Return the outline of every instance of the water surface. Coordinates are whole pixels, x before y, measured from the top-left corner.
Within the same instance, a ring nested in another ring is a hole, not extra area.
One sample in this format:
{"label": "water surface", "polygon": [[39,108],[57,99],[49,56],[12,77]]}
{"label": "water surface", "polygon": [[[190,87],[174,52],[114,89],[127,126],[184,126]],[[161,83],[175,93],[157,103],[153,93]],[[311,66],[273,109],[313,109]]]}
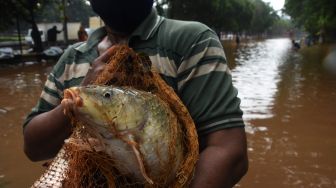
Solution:
{"label": "water surface", "polygon": [[244,44],[237,46],[228,44],[225,51],[229,51],[228,56],[232,63],[232,71],[234,83],[242,100],[242,107],[245,113],[243,118],[247,121],[248,143],[250,166],[248,174],[240,183],[239,187],[261,188],[278,187],[336,187],[336,141],[335,137],[336,129],[336,119],[334,115],[336,111],[336,72],[331,73],[324,68],[324,60],[330,49],[329,46],[316,46],[295,51],[288,39],[274,39]]}

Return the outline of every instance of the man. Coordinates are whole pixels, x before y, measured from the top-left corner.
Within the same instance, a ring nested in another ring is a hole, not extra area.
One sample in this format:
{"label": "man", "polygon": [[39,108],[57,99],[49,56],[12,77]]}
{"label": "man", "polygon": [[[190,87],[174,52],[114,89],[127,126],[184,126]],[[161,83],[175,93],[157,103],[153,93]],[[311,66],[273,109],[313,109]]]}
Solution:
{"label": "man", "polygon": [[107,26],[99,29],[92,33],[87,42],[70,46],[58,62],[49,76],[39,102],[28,117],[24,125],[25,152],[30,159],[36,161],[54,157],[63,144],[63,140],[70,136],[71,127],[69,120],[63,113],[63,108],[60,104],[63,89],[77,85],[88,85],[103,68],[111,50],[110,46],[119,43],[126,43],[136,51],[145,53],[149,55],[155,69],[159,71],[165,81],[175,90],[189,110],[196,124],[200,143],[200,157],[198,161],[194,177],[190,186],[194,188],[225,187],[233,187],[247,171],[247,164],[246,139],[242,117],[242,112],[239,107],[240,101],[237,97],[237,91],[232,85],[230,73],[226,63],[224,52],[216,34],[205,25],[195,22],[186,22],[168,19],[158,16],[156,11],[152,9],[153,0],[91,0],[91,5],[93,9],[104,21]]}
{"label": "man", "polygon": [[41,38],[41,34],[36,24],[32,24],[33,28],[32,26],[31,36],[33,45],[33,52],[41,52],[43,51],[43,47]]}
{"label": "man", "polygon": [[58,31],[57,28],[57,26],[53,26],[52,28],[48,29],[47,34],[47,39],[49,46],[54,46],[56,44],[57,38],[57,34],[62,32],[62,30]]}

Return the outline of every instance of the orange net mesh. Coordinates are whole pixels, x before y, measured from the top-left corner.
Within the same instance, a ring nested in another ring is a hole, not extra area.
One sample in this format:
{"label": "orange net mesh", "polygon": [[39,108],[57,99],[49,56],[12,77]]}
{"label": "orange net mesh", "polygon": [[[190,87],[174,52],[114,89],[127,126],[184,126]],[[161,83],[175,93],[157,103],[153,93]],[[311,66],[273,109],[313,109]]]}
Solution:
{"label": "orange net mesh", "polygon": [[[92,84],[99,85],[128,86],[140,90],[150,92],[154,94],[164,101],[174,114],[170,118],[168,162],[162,165],[166,169],[158,169],[161,175],[154,177],[150,177],[154,182],[153,184],[135,180],[122,172],[118,166],[118,162],[113,159],[104,152],[98,152],[92,147],[85,150],[79,149],[75,144],[65,144],[69,166],[69,170],[65,173],[67,177],[63,183],[63,187],[186,187],[190,183],[198,156],[198,139],[194,123],[187,109],[171,87],[168,86],[162,79],[159,74],[152,70],[151,66],[151,62],[148,56],[136,53],[126,45],[115,46],[111,57],[102,73],[98,77]],[[72,138],[80,139],[90,146],[89,138],[98,137],[95,133],[73,117],[71,117],[75,128]],[[175,154],[178,149],[179,141],[181,142],[183,155],[182,159],[175,174],[171,175],[174,170],[172,164],[177,161]],[[145,171],[149,170],[145,160],[144,165]],[[137,143],[131,143],[136,146]]]}

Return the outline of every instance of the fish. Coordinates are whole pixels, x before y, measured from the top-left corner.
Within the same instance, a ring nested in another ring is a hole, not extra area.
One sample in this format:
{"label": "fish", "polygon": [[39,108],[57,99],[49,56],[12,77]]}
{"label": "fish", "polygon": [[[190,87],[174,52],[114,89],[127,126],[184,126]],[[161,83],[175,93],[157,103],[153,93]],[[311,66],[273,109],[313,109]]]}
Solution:
{"label": "fish", "polygon": [[67,89],[63,91],[64,97],[61,103],[65,114],[71,118],[73,134],[67,139],[59,152],[49,165],[45,173],[34,183],[32,187],[187,187],[193,177],[194,171],[199,154],[198,138],[194,122],[186,107],[174,91],[151,66],[150,58],[145,54],[138,54],[126,45],[116,45],[112,50],[110,59],[107,63],[103,71],[90,86],[80,86]]}
{"label": "fish", "polygon": [[73,87],[65,90],[62,103],[65,107],[65,113],[73,112],[76,119],[83,123],[88,128],[95,133],[95,137],[99,141],[94,144],[97,151],[104,151],[115,163],[117,168],[120,173],[135,180],[135,182],[154,184],[155,183],[161,183],[163,176],[166,183],[170,182],[175,178],[180,164],[183,160],[183,154],[182,133],[176,115],[171,110],[167,104],[156,95],[152,93],[135,89],[130,87],[103,86],[95,85],[90,85],[81,87]]}

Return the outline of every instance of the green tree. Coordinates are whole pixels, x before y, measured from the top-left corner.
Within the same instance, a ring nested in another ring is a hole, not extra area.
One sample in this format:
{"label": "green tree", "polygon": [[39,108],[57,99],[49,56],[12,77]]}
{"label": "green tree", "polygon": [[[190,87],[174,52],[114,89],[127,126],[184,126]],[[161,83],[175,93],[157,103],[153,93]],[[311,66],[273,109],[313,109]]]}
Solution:
{"label": "green tree", "polygon": [[309,33],[315,34],[318,32],[325,33],[326,35],[336,37],[336,0],[303,0],[299,1],[295,0],[285,0],[285,12],[293,19],[297,26],[303,26]]}
{"label": "green tree", "polygon": [[276,13],[272,7],[267,3],[262,2],[264,1],[258,0],[251,0],[253,4],[254,8],[252,21],[251,22],[251,26],[249,32],[250,30],[251,34],[261,34],[268,30],[273,24],[278,17]]}
{"label": "green tree", "polygon": [[239,32],[248,29],[251,21],[253,7],[249,0],[213,0],[209,1],[199,0],[170,0],[169,3],[170,7],[169,11],[169,15],[173,18],[185,20],[190,20],[199,21],[217,30],[226,31],[230,31]]}
{"label": "green tree", "polygon": [[8,28],[10,26],[14,24],[15,24],[15,20],[17,17],[16,15],[21,13],[23,9],[21,6],[15,4],[10,0],[7,1],[0,1],[0,30],[4,30]]}
{"label": "green tree", "polygon": [[284,17],[280,17],[282,18],[276,19],[271,28],[269,31],[269,35],[270,34],[273,36],[285,36],[283,35],[288,34],[289,31],[291,31],[295,30],[295,27],[293,23],[290,19]]}
{"label": "green tree", "polygon": [[170,7],[169,14],[171,18],[186,20],[199,21],[208,25],[211,26],[214,24],[214,18],[218,15],[212,15],[215,11],[215,7],[213,5],[213,1],[195,0],[170,0]]}
{"label": "green tree", "polygon": [[63,8],[61,0],[8,0],[4,1],[0,1],[0,30],[5,30],[9,27],[15,24],[16,19],[22,20],[30,24],[32,29],[32,38],[34,42],[33,50],[39,52],[43,50],[41,38],[37,26],[36,22],[60,22],[64,20],[80,22],[84,23],[84,25],[88,25],[88,17],[95,15],[92,10],[90,6],[86,2],[88,0],[68,0],[66,6],[67,12],[67,16],[65,19],[62,13]]}
{"label": "green tree", "polygon": [[185,20],[193,20],[202,22],[214,29],[218,31],[236,32],[237,33],[241,32],[248,31],[253,34],[263,33],[269,29],[277,18],[276,12],[267,4],[260,0],[212,0],[208,1],[200,0],[169,0],[168,3],[170,8],[169,11],[169,15],[173,18]]}
{"label": "green tree", "polygon": [[[94,16],[96,15],[93,11],[91,7],[87,4],[87,0],[72,0],[67,2],[66,6],[67,14],[67,21],[72,22],[81,22],[85,25],[88,25],[88,21],[90,16]],[[44,4],[42,9],[37,16],[37,18],[38,22],[60,22],[64,19],[62,14],[63,8],[60,0],[53,0],[49,2]]]}
{"label": "green tree", "polygon": [[25,19],[32,25],[32,29],[31,36],[34,42],[34,45],[33,50],[36,52],[41,52],[43,51],[43,47],[40,33],[38,28],[37,25],[35,17],[35,10],[39,8],[40,2],[37,0],[29,0],[24,4],[25,3],[21,1],[21,2],[28,11],[29,13],[29,17]]}
{"label": "green tree", "polygon": [[216,15],[214,24],[216,28],[218,28],[222,31],[240,32],[248,30],[250,26],[253,12],[253,7],[252,3],[248,0],[215,0],[214,3],[215,5]]}
{"label": "green tree", "polygon": [[50,0],[9,0],[7,1],[1,1],[1,12],[0,10],[1,20],[0,29],[4,30],[5,29],[10,25],[14,24],[15,19],[22,19],[27,22],[31,24],[32,32],[32,38],[34,42],[34,48],[33,46],[34,51],[39,52],[41,52],[43,49],[41,38],[41,37],[38,30],[36,22],[36,13],[40,8],[41,10],[42,5],[48,2]]}

